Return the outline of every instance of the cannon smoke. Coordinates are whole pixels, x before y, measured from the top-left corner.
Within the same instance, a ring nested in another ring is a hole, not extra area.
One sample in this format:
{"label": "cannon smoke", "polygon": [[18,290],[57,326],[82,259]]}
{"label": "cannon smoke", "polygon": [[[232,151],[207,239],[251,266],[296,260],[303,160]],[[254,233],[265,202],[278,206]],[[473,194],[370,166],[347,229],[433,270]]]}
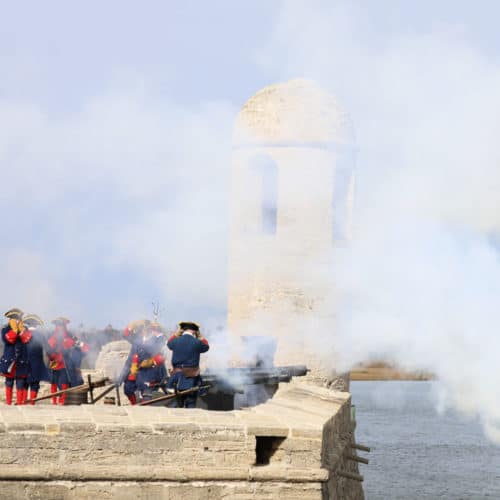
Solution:
{"label": "cannon smoke", "polygon": [[338,299],[330,305],[336,312],[335,334],[329,340],[339,368],[348,369],[361,361],[384,358],[408,370],[426,370],[436,374],[440,382],[436,402],[441,411],[449,406],[481,421],[489,438],[500,444],[500,404],[496,394],[500,376],[496,363],[500,356],[499,315],[500,283],[500,149],[498,139],[500,132],[500,63],[480,31],[485,27],[471,21],[468,32],[460,20],[474,18],[475,8],[436,9],[423,1],[417,10],[388,5],[367,10],[354,2],[315,2],[312,7],[292,2],[283,7],[271,40],[271,50],[265,46],[259,56],[264,66],[273,61],[287,61],[280,69],[282,79],[301,73],[315,78],[342,98],[351,112],[357,133],[358,151],[357,191],[355,196],[354,237],[350,248],[336,249],[333,266],[328,270],[318,264],[317,272],[329,272]]}
{"label": "cannon smoke", "polygon": [[[500,64],[478,32],[468,32],[460,18],[472,20],[475,7],[421,2],[406,14],[396,6],[349,2],[285,2],[270,10],[269,2],[256,3],[256,16],[237,15],[258,36],[242,56],[242,65],[259,75],[251,85],[238,79],[238,68],[227,74],[221,65],[189,80],[205,84],[209,74],[221,73],[226,89],[237,88],[229,103],[208,98],[206,90],[192,93],[179,103],[180,88],[163,83],[183,73],[176,67],[202,50],[202,57],[189,65],[193,67],[234,45],[225,40],[214,46],[211,20],[222,19],[221,6],[208,8],[205,34],[206,46],[186,55],[173,44],[162,43],[166,13],[150,17],[144,37],[129,37],[137,28],[137,12],[128,5],[111,3],[100,14],[90,48],[85,24],[42,18],[54,15],[42,8],[33,26],[11,2],[4,10],[4,18],[27,31],[16,37],[9,30],[2,34],[0,61],[5,76],[0,95],[0,160],[2,188],[0,199],[5,236],[0,255],[3,264],[0,302],[5,309],[15,305],[48,318],[64,313],[78,323],[122,326],[132,319],[151,315],[150,300],[158,298],[168,307],[161,319],[168,324],[193,316],[205,323],[225,317],[227,194],[231,128],[234,114],[245,97],[269,81],[282,81],[297,75],[315,79],[338,96],[351,112],[359,145],[354,237],[351,248],[336,250],[333,266],[312,265],[311,275],[328,274],[340,300],[331,303],[338,315],[333,335],[321,338],[319,353],[343,370],[373,357],[385,357],[408,369],[425,369],[436,373],[441,381],[440,406],[453,406],[481,419],[489,436],[500,443],[497,361],[500,357],[499,315],[496,305],[499,294],[500,171],[499,166]],[[55,41],[65,40],[46,52],[57,59],[44,60],[37,50],[45,36],[35,30],[51,25]],[[307,332],[322,332],[322,324],[297,324],[297,340]],[[86,81],[83,76],[101,74],[115,61],[105,79]],[[229,53],[216,61],[237,61],[241,53]],[[79,20],[93,14],[86,4],[85,12],[67,17]],[[155,73],[144,54],[162,63]],[[120,53],[130,65],[121,65],[114,57]],[[185,26],[204,15],[188,15]],[[261,21],[277,14],[270,28]],[[9,49],[15,40],[22,40],[15,52]],[[117,10],[122,14],[122,23],[114,22]],[[116,27],[115,36],[109,37],[108,26]],[[166,70],[168,56],[177,62]],[[190,39],[183,30],[181,41]]]}

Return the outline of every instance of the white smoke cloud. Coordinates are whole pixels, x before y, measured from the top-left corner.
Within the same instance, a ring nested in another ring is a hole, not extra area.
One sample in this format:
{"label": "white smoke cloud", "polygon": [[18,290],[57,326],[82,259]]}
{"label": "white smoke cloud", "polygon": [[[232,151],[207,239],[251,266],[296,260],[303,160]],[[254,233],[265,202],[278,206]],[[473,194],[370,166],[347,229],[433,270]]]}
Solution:
{"label": "white smoke cloud", "polygon": [[[499,155],[500,65],[490,54],[465,36],[459,25],[443,22],[408,30],[403,23],[386,31],[375,24],[394,13],[387,8],[352,2],[282,2],[269,39],[263,35],[261,19],[268,19],[268,2],[260,6],[257,38],[244,44],[258,47],[254,54],[261,71],[249,85],[230,64],[226,78],[240,88],[256,86],[297,76],[315,79],[336,94],[353,116],[359,150],[354,240],[351,249],[337,251],[332,281],[342,299],[336,306],[339,322],[332,343],[340,369],[375,356],[386,356],[408,369],[423,368],[435,372],[444,383],[443,404],[451,404],[471,414],[480,415],[490,436],[496,437],[500,408],[494,396],[500,381],[495,362],[500,356],[497,304],[500,274],[495,238],[500,227],[499,192],[500,184]],[[165,76],[152,83],[138,71],[117,72],[113,81],[92,82],[91,90],[70,110],[53,110],[22,94],[36,95],[40,48],[29,59],[22,58],[31,45],[23,43],[15,58],[0,49],[0,64],[6,77],[1,85],[17,89],[11,98],[0,89],[0,200],[5,234],[0,256],[3,266],[0,302],[4,308],[20,306],[48,317],[58,314],[102,324],[125,322],[151,313],[150,300],[159,298],[166,308],[163,318],[169,325],[182,317],[218,318],[224,315],[226,272],[226,211],[231,125],[239,103],[202,99],[184,106],[160,86]],[[80,75],[107,70],[122,42],[134,53],[138,41],[128,34],[137,24],[135,15],[130,17],[102,59],[99,45],[109,34],[105,16],[91,51],[97,65],[86,65],[87,37],[71,39],[72,26],[60,23],[78,57],[64,51],[64,62]],[[49,79],[50,69],[62,73],[53,49],[43,77],[43,88],[57,88],[57,79]],[[156,29],[138,54],[149,54],[159,39]],[[221,58],[213,57],[207,38],[205,73]],[[236,62],[240,53],[227,51],[227,61]],[[215,53],[232,44],[219,39]],[[200,51],[198,42],[189,54]],[[186,32],[185,41],[196,35]]]}
{"label": "white smoke cloud", "polygon": [[64,313],[76,322],[125,325],[132,317],[151,316],[151,301],[156,298],[162,302],[166,324],[175,324],[179,316],[197,313],[225,315],[225,258],[226,196],[233,108],[225,102],[205,102],[196,107],[180,106],[165,96],[159,97],[142,81],[136,78],[101,95],[88,98],[79,111],[59,116],[47,112],[35,104],[0,100],[0,160],[3,189],[0,195],[0,205],[6,217],[6,244],[0,248],[0,259],[6,266],[5,278],[16,285],[4,289],[0,298],[4,308],[16,306],[33,310],[47,317]]}
{"label": "white smoke cloud", "polygon": [[[500,105],[500,65],[450,24],[412,32],[389,33],[381,39],[371,38],[374,28],[367,14],[347,3],[313,3],[314,9],[302,3],[285,3],[270,46],[258,54],[259,61],[267,66],[269,54],[283,79],[298,74],[312,76],[342,97],[352,112],[359,147],[354,239],[350,248],[337,250],[331,281],[337,292],[337,330],[331,342],[340,369],[348,369],[362,360],[386,358],[409,370],[430,370],[442,381],[441,406],[453,406],[470,415],[479,416],[489,437],[499,442],[500,405],[495,395],[500,379],[496,363],[500,356],[498,300],[500,296],[500,248],[498,244],[500,175],[499,117]],[[286,62],[278,70],[276,61]]]}
{"label": "white smoke cloud", "polygon": [[[14,297],[21,299],[25,305],[27,311],[45,310],[49,309],[55,305],[56,297],[54,296],[46,268],[46,265],[41,256],[21,246],[15,246],[7,256],[5,263],[5,267],[1,277],[3,283],[8,283],[8,286],[4,286],[0,292],[0,302],[7,303]],[[29,276],[29,278],[23,278],[23,276]]]}

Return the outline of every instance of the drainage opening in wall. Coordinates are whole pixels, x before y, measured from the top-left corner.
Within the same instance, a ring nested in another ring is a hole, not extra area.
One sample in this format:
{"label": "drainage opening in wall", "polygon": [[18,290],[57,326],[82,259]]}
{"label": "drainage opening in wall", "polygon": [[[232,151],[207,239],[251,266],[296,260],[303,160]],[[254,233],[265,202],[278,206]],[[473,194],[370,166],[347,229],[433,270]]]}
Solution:
{"label": "drainage opening in wall", "polygon": [[255,465],[269,465],[271,458],[284,440],[284,437],[268,436],[256,436],[256,460]]}

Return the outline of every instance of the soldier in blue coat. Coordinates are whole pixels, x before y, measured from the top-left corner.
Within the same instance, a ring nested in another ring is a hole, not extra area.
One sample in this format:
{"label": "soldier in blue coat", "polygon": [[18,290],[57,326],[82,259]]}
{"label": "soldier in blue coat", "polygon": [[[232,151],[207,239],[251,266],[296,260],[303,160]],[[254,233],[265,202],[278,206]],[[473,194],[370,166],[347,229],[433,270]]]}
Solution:
{"label": "soldier in blue coat", "polygon": [[[202,381],[200,375],[200,354],[209,351],[209,343],[201,334],[199,324],[192,322],[180,322],[178,331],[168,339],[167,347],[172,351],[172,369],[170,373],[171,376],[167,386],[167,390],[172,391],[184,391],[195,387],[201,385]],[[186,408],[195,408],[198,392],[196,391],[192,393],[178,398],[177,402],[177,406],[183,406]]]}
{"label": "soldier in blue coat", "polygon": [[26,384],[26,380],[28,376],[29,364],[27,344],[31,341],[31,334],[24,325],[22,320],[23,312],[19,309],[15,308],[6,312],[5,315],[10,322],[2,328],[1,335],[4,346],[3,356],[0,359],[0,372],[5,378],[6,402],[8,405],[12,404],[14,381],[16,386],[16,404],[21,405],[25,403],[27,393]]}
{"label": "soldier in blue coat", "polygon": [[[47,351],[49,362],[49,371],[51,382],[51,392],[55,394],[58,390],[65,390],[71,387],[75,387],[83,383],[80,368],[82,357],[88,350],[88,346],[79,340],[76,336],[69,332],[67,326],[71,320],[63,317],[58,317],[51,322],[55,325],[54,333],[47,339]],[[62,393],[58,400],[57,396],[53,396],[52,401],[54,405],[58,404],[65,405],[66,393]]]}
{"label": "soldier in blue coat", "polygon": [[23,316],[23,323],[32,334],[32,338],[28,345],[29,369],[29,374],[27,380],[27,385],[26,389],[30,392],[30,401],[33,406],[35,404],[34,400],[37,397],[41,381],[50,381],[50,376],[44,361],[44,349],[46,349],[46,340],[41,329],[43,322],[40,317],[34,314]]}
{"label": "soldier in blue coat", "polygon": [[144,401],[151,398],[154,387],[164,379],[166,375],[164,351],[165,339],[161,326],[157,323],[151,323],[147,321],[133,323],[126,328],[124,334],[132,344],[130,352],[122,373],[122,378],[125,382],[124,391],[130,402],[133,406],[137,403],[136,392],[138,392]]}

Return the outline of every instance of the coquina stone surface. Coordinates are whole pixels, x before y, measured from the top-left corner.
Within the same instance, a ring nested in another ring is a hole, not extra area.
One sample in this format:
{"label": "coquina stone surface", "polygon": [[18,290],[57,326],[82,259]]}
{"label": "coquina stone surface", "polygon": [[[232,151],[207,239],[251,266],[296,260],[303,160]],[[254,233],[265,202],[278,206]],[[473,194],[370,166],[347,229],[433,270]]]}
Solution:
{"label": "coquina stone surface", "polygon": [[357,464],[344,456],[352,451],[354,425],[350,417],[350,397],[348,393],[333,391],[307,383],[294,381],[281,385],[273,399],[252,409],[227,412],[150,407],[78,406],[54,407],[50,405],[0,407],[0,498],[40,498],[63,499],[90,498],[142,498],[189,499],[243,498],[330,499],[355,500],[363,498],[359,482],[339,476],[338,471],[358,473]]}

